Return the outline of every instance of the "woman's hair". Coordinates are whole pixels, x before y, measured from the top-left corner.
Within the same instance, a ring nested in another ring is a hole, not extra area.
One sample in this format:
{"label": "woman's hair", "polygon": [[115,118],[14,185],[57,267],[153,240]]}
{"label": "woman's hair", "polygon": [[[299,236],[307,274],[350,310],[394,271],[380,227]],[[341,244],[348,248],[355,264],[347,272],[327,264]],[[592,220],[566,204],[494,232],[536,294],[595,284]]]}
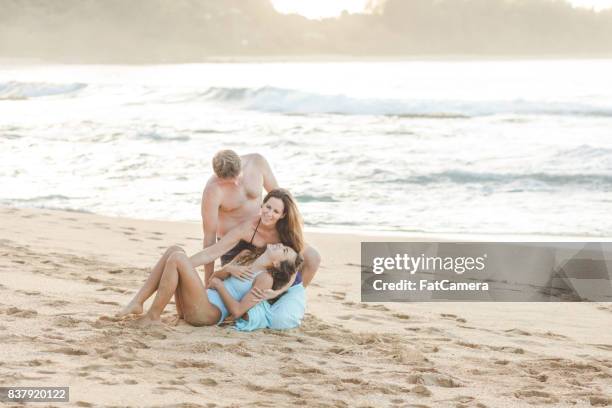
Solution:
{"label": "woman's hair", "polygon": [[276,290],[286,285],[294,274],[301,270],[304,260],[302,256],[298,253],[296,253],[296,259],[292,262],[287,260],[280,262],[278,267],[273,266],[268,268],[267,270],[273,278],[273,284],[272,289]]}
{"label": "woman's hair", "polygon": [[284,207],[283,218],[279,219],[276,224],[276,229],[279,235],[281,243],[292,248],[299,254],[304,248],[304,240],[302,230],[302,219],[294,199],[288,190],[279,188],[270,191],[265,197],[263,201],[264,205],[270,198],[276,198],[282,201]]}

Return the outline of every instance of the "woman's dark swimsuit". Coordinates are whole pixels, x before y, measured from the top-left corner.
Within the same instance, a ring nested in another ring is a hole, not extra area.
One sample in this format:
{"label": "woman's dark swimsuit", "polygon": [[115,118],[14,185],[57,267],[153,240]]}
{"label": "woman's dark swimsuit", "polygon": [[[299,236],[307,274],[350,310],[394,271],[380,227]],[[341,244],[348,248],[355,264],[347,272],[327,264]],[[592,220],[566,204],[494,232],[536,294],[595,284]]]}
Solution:
{"label": "woman's dark swimsuit", "polygon": [[245,250],[255,251],[257,248],[252,242],[259,226],[261,221],[261,217],[258,222],[254,232],[249,243],[241,239],[237,244],[220,258],[222,266],[230,262],[241,252]]}
{"label": "woman's dark swimsuit", "polygon": [[[254,238],[261,221],[261,217],[258,222],[254,232],[249,242],[241,239],[237,244],[220,258],[222,266],[230,262],[241,252],[244,250],[256,251],[257,247],[252,242]],[[298,285],[302,282],[302,278],[301,271],[298,271],[296,278],[292,286]]]}

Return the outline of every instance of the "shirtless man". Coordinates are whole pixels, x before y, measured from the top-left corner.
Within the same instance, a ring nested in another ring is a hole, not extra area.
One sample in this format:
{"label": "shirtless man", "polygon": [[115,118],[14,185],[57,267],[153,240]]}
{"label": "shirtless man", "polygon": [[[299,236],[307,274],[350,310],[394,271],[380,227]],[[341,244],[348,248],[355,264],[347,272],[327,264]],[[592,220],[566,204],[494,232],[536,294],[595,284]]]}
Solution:
{"label": "shirtless man", "polygon": [[[215,173],[208,181],[203,193],[201,208],[204,234],[204,248],[208,247],[234,227],[255,216],[259,213],[262,201],[262,187],[268,192],[279,186],[266,159],[261,154],[251,154],[239,156],[232,150],[222,150],[213,157],[213,169]],[[310,283],[318,269],[321,259],[319,253],[312,247],[307,245],[302,254],[304,261],[302,272],[302,282],[298,287],[292,286],[272,307],[272,315],[269,327],[281,329],[299,326],[304,312],[303,289]],[[214,264],[207,264],[205,268],[205,284],[207,287],[214,268]],[[262,301],[276,296],[269,293],[268,295],[255,293]],[[230,253],[222,258],[222,262],[228,262],[238,253]]]}
{"label": "shirtless man", "polygon": [[[259,213],[262,200],[262,186],[267,192],[278,187],[278,183],[266,159],[261,154],[250,154],[239,156],[232,150],[221,150],[213,157],[213,167],[215,175],[211,176],[206,185],[203,192],[201,209],[204,237],[203,248],[209,247],[230,230]],[[214,266],[208,263],[205,267],[205,285],[208,285]]]}

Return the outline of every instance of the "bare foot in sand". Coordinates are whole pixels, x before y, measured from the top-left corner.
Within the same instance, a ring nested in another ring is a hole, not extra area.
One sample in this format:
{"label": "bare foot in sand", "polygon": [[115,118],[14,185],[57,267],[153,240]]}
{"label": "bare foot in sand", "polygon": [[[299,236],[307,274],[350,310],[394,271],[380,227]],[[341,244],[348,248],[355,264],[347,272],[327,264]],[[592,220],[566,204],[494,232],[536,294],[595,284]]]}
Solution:
{"label": "bare foot in sand", "polygon": [[176,326],[180,324],[183,320],[184,319],[180,316],[176,315],[174,316],[163,320],[165,324],[169,325],[170,326]]}
{"label": "bare foot in sand", "polygon": [[157,327],[163,327],[163,323],[159,320],[155,320],[151,319],[149,315],[145,315],[135,320],[134,320],[133,324],[138,327],[142,328]]}
{"label": "bare foot in sand", "polygon": [[127,316],[131,314],[142,314],[143,312],[143,306],[140,304],[131,302],[126,306],[119,312],[116,315],[116,317],[123,317]]}

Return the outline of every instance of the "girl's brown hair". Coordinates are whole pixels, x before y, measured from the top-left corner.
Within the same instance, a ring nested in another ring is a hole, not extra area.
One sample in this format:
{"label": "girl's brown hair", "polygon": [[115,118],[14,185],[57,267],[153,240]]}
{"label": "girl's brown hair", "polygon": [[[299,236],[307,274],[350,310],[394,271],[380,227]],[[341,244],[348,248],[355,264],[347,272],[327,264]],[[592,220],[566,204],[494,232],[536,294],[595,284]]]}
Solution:
{"label": "girl's brown hair", "polygon": [[304,241],[302,229],[302,219],[295,201],[289,191],[285,189],[279,188],[270,191],[265,197],[263,201],[264,205],[270,198],[276,198],[282,201],[284,207],[283,218],[279,219],[276,224],[276,229],[279,235],[281,243],[292,248],[299,254],[304,248]]}
{"label": "girl's brown hair", "polygon": [[296,257],[294,262],[288,261],[281,261],[278,267],[271,266],[266,270],[269,272],[273,279],[273,284],[272,289],[276,290],[286,285],[294,274],[301,270],[304,261],[302,256],[297,252]]}
{"label": "girl's brown hair", "polygon": [[[292,276],[297,272],[301,270],[304,261],[302,256],[298,253],[296,253],[296,257],[294,261],[281,261],[278,267],[271,266],[267,268],[267,272],[273,277],[273,284],[272,289],[276,290],[287,284]],[[254,251],[245,251],[234,260],[231,262],[237,265],[250,265],[265,251],[265,247]]]}

